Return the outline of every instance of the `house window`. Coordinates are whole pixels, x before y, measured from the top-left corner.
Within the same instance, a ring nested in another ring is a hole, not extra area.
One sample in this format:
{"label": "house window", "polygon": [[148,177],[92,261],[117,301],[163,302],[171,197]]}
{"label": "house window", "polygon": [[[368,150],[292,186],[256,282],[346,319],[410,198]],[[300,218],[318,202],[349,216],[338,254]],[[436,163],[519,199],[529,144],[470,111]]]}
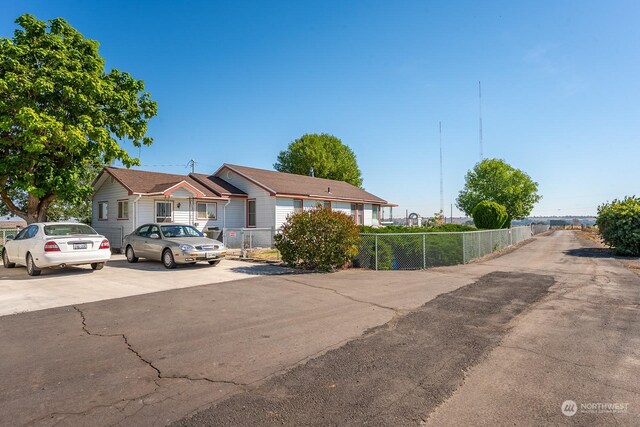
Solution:
{"label": "house window", "polygon": [[98,220],[107,220],[108,218],[108,203],[106,202],[98,202]]}
{"label": "house window", "polygon": [[325,201],[323,202],[323,206],[326,210],[327,209],[331,210],[332,206],[331,205],[331,201]]}
{"label": "house window", "polygon": [[353,220],[356,225],[363,225],[364,223],[364,205],[362,204],[351,204],[351,216]]}
{"label": "house window", "polygon": [[205,220],[208,219],[217,219],[217,203],[213,203],[197,202],[197,219],[201,219]]}
{"label": "house window", "polygon": [[118,214],[117,219],[121,220],[125,220],[129,218],[128,215],[128,206],[129,208],[128,200],[121,200],[119,201],[118,202]]}
{"label": "house window", "polygon": [[378,205],[372,205],[372,219],[374,223],[378,223],[379,221],[379,214],[380,206]]}
{"label": "house window", "polygon": [[247,210],[247,227],[256,227],[256,200],[247,200],[246,206]]}
{"label": "house window", "polygon": [[293,200],[294,212],[299,212],[303,211],[303,200],[297,199],[295,199]]}
{"label": "house window", "polygon": [[156,201],[156,222],[160,223],[163,222],[172,222],[172,208],[173,207],[172,202],[162,201]]}

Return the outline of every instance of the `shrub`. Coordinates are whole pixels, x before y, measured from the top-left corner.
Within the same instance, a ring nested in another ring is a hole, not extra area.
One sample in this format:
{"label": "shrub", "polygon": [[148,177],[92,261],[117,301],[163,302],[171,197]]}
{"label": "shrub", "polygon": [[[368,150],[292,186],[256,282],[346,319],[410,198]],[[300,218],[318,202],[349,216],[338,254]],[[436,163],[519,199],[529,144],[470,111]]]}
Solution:
{"label": "shrub", "polygon": [[284,262],[291,266],[312,270],[329,271],[345,266],[354,257],[358,254],[359,233],[350,216],[340,212],[318,207],[318,208],[295,213],[289,217],[279,233],[275,236],[276,247],[280,252]]}
{"label": "shrub", "polygon": [[598,207],[598,213],[596,221],[601,236],[604,242],[609,246],[614,248],[616,254],[630,256],[640,256],[640,199],[634,196],[630,196],[621,201],[616,199],[610,203],[606,203]]}
{"label": "shrub", "polygon": [[503,227],[508,217],[505,206],[493,201],[485,200],[477,204],[472,211],[472,215],[475,225],[480,229],[498,229]]}

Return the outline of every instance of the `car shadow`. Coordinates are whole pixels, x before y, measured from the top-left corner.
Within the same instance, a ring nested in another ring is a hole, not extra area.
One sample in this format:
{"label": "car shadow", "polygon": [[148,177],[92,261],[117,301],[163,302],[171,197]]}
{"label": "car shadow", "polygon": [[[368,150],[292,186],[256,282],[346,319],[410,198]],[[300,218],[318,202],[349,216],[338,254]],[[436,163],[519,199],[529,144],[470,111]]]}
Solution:
{"label": "car shadow", "polygon": [[209,269],[213,267],[207,263],[185,264],[178,264],[175,270],[165,268],[161,261],[143,260],[142,259],[135,263],[130,263],[125,259],[111,260],[107,265],[111,268],[121,268],[145,271],[166,271],[168,272],[178,270],[185,268],[194,269]]}
{"label": "car shadow", "polygon": [[27,274],[26,267],[22,266],[17,266],[11,269],[7,269],[0,266],[0,280],[36,280],[51,277],[67,277],[87,275],[96,274],[100,273],[89,268],[77,267],[74,266],[62,268],[48,268],[42,269],[40,276],[30,276]]}

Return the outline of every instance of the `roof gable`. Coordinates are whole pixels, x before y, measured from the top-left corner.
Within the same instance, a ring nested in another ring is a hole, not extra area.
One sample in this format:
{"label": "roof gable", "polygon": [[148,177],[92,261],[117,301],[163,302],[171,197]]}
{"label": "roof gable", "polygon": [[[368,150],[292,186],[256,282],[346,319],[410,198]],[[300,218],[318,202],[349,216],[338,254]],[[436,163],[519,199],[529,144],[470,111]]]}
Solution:
{"label": "roof gable", "polygon": [[225,188],[214,181],[209,182],[200,180],[195,176],[174,174],[110,167],[105,167],[94,181],[93,184],[96,191],[103,180],[104,175],[108,175],[118,182],[128,191],[130,195],[136,194],[145,195],[170,195],[179,188],[185,189],[194,195],[194,197],[205,198],[209,197],[216,198],[226,198],[230,196],[247,196],[236,188]]}

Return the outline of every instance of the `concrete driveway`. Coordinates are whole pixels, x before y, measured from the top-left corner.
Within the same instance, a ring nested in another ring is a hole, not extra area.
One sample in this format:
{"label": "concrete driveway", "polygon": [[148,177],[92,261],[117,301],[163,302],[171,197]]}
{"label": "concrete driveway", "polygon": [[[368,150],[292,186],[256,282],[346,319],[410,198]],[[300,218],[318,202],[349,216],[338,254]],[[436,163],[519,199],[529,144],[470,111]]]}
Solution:
{"label": "concrete driveway", "polygon": [[223,260],[219,265],[212,267],[205,263],[180,266],[173,270],[166,270],[161,263],[142,260],[134,264],[128,263],[123,255],[113,255],[111,260],[101,271],[94,271],[88,266],[73,267],[60,270],[45,269],[39,277],[28,276],[24,267],[6,269],[0,266],[0,316],[10,314],[130,296],[215,283],[219,283],[259,276],[278,274],[290,274],[293,270],[272,265],[232,260]]}

